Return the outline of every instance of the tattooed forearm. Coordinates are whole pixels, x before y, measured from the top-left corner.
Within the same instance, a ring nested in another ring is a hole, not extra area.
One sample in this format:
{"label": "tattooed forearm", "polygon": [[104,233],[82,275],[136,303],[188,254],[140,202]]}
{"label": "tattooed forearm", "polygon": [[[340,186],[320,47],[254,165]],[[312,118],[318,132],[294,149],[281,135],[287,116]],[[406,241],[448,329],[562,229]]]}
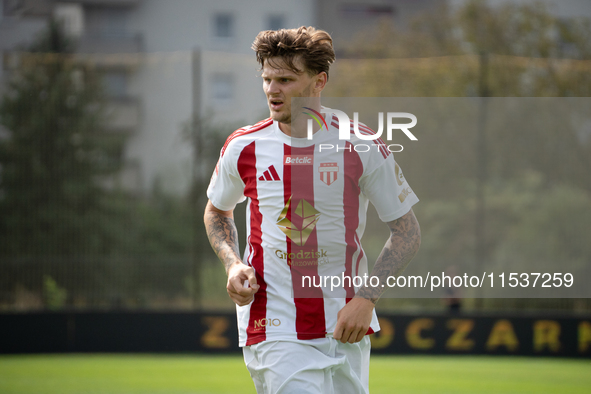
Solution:
{"label": "tattooed forearm", "polygon": [[204,221],[208,238],[212,247],[227,271],[232,264],[241,260],[238,245],[238,236],[236,227],[234,221],[231,216],[227,216],[216,210],[209,207],[205,210]]}
{"label": "tattooed forearm", "polygon": [[386,282],[389,276],[397,276],[404,270],[418,251],[421,237],[420,232],[420,228],[412,209],[408,213],[396,220],[388,223],[391,234],[376,262],[371,275],[379,278],[379,285],[375,287],[363,287],[357,292],[356,297],[368,299],[375,304],[383,293],[388,288]]}

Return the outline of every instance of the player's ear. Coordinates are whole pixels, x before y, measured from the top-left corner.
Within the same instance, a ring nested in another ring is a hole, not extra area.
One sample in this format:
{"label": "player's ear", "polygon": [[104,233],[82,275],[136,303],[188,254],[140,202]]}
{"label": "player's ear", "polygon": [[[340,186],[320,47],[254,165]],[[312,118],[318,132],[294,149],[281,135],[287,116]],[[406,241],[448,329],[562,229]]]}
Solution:
{"label": "player's ear", "polygon": [[326,85],[328,78],[326,72],[319,72],[314,78],[314,93],[319,93],[323,90]]}

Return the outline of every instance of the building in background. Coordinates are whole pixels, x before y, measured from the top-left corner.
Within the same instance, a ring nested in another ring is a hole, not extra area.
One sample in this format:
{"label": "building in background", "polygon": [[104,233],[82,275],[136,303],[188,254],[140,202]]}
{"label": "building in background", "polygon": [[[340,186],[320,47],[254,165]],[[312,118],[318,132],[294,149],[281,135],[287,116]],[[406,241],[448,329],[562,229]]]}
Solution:
{"label": "building in background", "polygon": [[188,143],[181,138],[180,131],[183,123],[189,122],[194,114],[228,127],[227,134],[231,133],[236,124],[251,124],[267,116],[265,98],[261,88],[256,59],[250,47],[257,33],[262,30],[313,24],[313,1],[296,2],[261,0],[251,1],[223,0],[214,2],[201,0],[177,0],[171,1],[145,0],[138,3],[129,16],[129,27],[141,34],[145,56],[141,66],[129,79],[129,91],[142,99],[142,123],[139,132],[131,137],[127,155],[141,164],[143,190],[149,188],[157,176],[167,191],[185,192],[190,182],[192,153]]}
{"label": "building in background", "polygon": [[[193,152],[188,141],[181,137],[182,127],[196,115],[215,123],[228,125],[228,135],[234,125],[253,123],[267,115],[265,99],[258,76],[258,65],[250,47],[257,33],[262,30],[294,27],[314,24],[314,4],[312,0],[298,2],[261,0],[252,1],[224,0],[213,2],[205,0],[0,0],[2,7],[0,23],[0,47],[3,59],[11,59],[10,53],[26,46],[53,16],[63,21],[68,32],[77,39],[79,56],[92,63],[102,72],[105,92],[109,99],[108,107],[110,131],[121,135],[126,141],[124,152],[125,167],[115,183],[130,191],[140,194],[149,191],[157,180],[166,191],[178,194],[186,192],[190,183]],[[6,81],[9,71],[0,75],[1,80]],[[10,70],[9,63],[1,69]]]}

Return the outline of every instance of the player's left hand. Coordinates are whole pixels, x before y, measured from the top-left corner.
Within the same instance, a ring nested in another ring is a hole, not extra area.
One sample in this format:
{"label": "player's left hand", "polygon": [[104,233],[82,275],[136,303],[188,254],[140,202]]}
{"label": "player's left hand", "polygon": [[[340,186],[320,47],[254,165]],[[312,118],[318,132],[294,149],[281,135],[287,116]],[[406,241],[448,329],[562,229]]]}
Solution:
{"label": "player's left hand", "polygon": [[337,313],[337,322],[333,336],[337,340],[339,340],[343,343],[355,343],[361,341],[367,332],[371,322],[373,313],[372,313],[375,306],[370,300],[363,298],[353,298]]}

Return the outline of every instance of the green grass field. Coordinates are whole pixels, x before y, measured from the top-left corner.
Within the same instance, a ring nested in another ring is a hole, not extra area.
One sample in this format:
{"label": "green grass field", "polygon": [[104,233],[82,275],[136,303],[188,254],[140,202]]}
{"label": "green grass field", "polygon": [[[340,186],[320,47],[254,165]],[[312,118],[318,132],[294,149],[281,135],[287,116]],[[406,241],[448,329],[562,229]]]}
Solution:
{"label": "green grass field", "polygon": [[[0,357],[0,394],[131,394],[254,393],[254,388],[240,356],[170,355],[9,355]],[[552,359],[546,358],[435,356],[372,356],[370,386],[372,394],[385,393],[537,393],[589,393],[591,389],[591,360]]]}

